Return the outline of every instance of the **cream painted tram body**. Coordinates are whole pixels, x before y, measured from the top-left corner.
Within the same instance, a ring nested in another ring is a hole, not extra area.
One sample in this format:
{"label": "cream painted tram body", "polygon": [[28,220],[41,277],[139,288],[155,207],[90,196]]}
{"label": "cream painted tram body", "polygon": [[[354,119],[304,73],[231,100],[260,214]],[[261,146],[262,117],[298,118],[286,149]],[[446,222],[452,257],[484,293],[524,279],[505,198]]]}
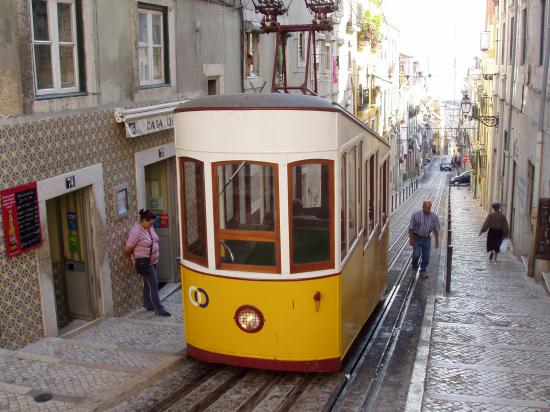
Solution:
{"label": "cream painted tram body", "polygon": [[181,271],[187,353],[200,360],[257,368],[292,371],[338,371],[346,353],[387,288],[388,250],[387,212],[389,145],[343,110],[319,97],[282,94],[205,96],[191,101],[176,109],[175,120],[181,231]]}

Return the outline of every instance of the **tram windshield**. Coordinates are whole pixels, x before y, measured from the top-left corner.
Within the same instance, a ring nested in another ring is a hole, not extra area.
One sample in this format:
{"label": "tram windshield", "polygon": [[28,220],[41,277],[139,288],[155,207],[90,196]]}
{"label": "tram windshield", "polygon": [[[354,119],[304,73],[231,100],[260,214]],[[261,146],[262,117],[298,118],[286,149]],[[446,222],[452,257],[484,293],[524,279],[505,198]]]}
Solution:
{"label": "tram windshield", "polygon": [[276,233],[276,207],[275,202],[276,190],[275,167],[271,165],[244,161],[216,165],[217,189],[217,212],[219,248],[219,266],[226,264],[272,267],[277,266]]}

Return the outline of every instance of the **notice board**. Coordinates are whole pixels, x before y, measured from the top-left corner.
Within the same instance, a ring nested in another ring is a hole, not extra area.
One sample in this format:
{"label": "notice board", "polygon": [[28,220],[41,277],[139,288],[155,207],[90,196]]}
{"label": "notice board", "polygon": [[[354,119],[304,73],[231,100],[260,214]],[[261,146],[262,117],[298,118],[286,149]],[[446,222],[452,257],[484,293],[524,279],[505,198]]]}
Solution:
{"label": "notice board", "polygon": [[538,259],[550,260],[550,198],[540,198],[539,200],[537,224],[536,241],[536,253],[535,257]]}
{"label": "notice board", "polygon": [[37,191],[37,186],[35,182],[25,185],[7,189],[0,191],[0,198],[2,209],[2,214],[7,255],[11,257],[38,246],[41,244],[41,232]]}

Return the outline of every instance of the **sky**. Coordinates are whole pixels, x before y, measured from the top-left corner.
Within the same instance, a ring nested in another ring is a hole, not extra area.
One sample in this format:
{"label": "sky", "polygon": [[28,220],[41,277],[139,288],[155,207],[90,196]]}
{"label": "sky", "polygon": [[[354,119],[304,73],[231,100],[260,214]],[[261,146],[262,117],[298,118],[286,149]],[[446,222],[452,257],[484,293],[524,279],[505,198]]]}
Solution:
{"label": "sky", "polygon": [[[468,68],[473,65],[475,56],[480,56],[480,34],[483,30],[485,14],[485,0],[382,0],[382,11],[396,24],[400,31],[401,52],[414,56],[420,62],[422,72],[432,74],[430,90],[432,97],[444,100],[460,100],[460,93]],[[454,64],[456,58],[456,82]]]}

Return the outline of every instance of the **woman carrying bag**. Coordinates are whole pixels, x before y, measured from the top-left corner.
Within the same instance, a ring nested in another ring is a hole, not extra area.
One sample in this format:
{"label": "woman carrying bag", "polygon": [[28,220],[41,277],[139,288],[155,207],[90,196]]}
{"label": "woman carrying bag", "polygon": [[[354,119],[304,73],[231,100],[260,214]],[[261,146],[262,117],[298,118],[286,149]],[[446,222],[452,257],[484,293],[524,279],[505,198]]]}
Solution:
{"label": "woman carrying bag", "polygon": [[172,316],[162,304],[159,297],[157,277],[156,270],[159,257],[159,237],[155,232],[153,227],[156,217],[155,213],[148,209],[146,210],[141,209],[139,212],[140,220],[131,229],[123,252],[128,256],[132,265],[138,274],[142,276],[144,285],[144,307],[148,310],[154,310],[157,316]]}
{"label": "woman carrying bag", "polygon": [[487,241],[487,252],[490,252],[489,259],[496,262],[498,253],[501,251],[501,246],[503,239],[508,237],[510,233],[509,230],[509,226],[507,221],[505,215],[500,212],[500,202],[493,202],[492,206],[493,212],[488,215],[480,231],[479,235],[488,230]]}

